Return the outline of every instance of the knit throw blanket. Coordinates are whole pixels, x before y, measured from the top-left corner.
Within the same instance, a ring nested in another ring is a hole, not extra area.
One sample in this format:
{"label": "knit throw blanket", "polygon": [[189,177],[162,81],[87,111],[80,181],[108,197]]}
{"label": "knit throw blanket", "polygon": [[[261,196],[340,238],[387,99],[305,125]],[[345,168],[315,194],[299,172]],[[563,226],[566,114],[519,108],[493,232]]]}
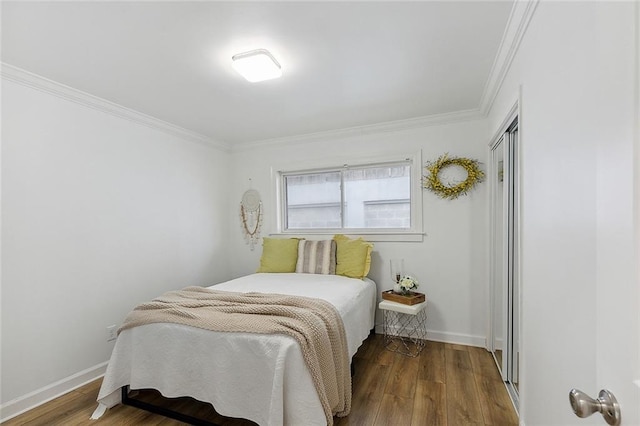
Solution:
{"label": "knit throw blanket", "polygon": [[298,342],[323,407],[328,425],[333,425],[333,415],[343,417],[349,414],[351,407],[351,380],[346,336],[342,319],[333,305],[321,299],[275,294],[225,292],[199,287],[188,287],[179,291],[171,291],[151,301],[137,306],[126,318],[119,331],[150,323],[175,323],[218,332],[240,332],[262,334],[280,334],[293,337]]}

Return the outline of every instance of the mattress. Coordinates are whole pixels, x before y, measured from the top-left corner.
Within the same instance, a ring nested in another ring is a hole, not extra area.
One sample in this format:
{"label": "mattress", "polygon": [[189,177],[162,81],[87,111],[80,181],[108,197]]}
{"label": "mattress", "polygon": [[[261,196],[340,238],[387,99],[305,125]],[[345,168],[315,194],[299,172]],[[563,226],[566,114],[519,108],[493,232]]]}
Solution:
{"label": "mattress", "polygon": [[[120,387],[128,385],[133,389],[154,388],[167,397],[190,396],[198,400],[211,403],[220,415],[249,419],[261,425],[326,425],[324,412],[297,342],[289,336],[245,333],[214,332],[176,324],[162,323],[145,325],[121,332],[116,342],[98,397],[99,406],[94,417],[99,417],[104,410],[121,402]],[[368,279],[360,280],[334,275],[269,273],[249,275],[210,287],[221,291],[273,293],[312,297],[326,300],[335,306],[344,322],[349,354],[351,358],[374,326],[377,292],[375,283]]]}

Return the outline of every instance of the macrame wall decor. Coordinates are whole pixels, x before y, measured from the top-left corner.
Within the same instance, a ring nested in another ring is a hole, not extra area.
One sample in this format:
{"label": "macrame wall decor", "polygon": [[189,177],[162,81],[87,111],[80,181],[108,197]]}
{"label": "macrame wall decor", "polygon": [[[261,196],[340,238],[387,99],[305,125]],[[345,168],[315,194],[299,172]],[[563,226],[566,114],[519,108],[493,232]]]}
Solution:
{"label": "macrame wall decor", "polygon": [[250,189],[243,194],[240,206],[240,216],[242,229],[246,243],[249,244],[251,250],[254,250],[254,247],[260,239],[260,231],[263,215],[261,198],[257,190]]}

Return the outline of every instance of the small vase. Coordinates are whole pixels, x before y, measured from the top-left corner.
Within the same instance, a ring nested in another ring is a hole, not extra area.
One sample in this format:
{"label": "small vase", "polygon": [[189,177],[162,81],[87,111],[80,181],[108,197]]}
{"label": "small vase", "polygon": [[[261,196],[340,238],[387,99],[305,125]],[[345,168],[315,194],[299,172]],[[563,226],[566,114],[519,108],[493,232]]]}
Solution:
{"label": "small vase", "polygon": [[396,283],[393,288],[393,292],[396,294],[403,294],[403,288],[399,285],[401,284]]}

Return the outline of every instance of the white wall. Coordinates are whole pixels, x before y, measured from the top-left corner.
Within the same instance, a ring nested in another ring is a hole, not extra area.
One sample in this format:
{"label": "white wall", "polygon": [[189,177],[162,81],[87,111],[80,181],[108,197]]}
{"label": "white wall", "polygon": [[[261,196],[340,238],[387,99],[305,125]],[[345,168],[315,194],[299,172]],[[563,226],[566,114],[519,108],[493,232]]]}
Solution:
{"label": "white wall", "polygon": [[[629,128],[632,92],[630,70],[637,54],[629,51],[633,37],[633,3],[575,2],[540,2],[488,119],[355,136],[255,146],[228,154],[3,80],[2,109],[2,360],[1,404],[107,361],[112,347],[105,340],[105,326],[118,323],[135,304],[169,289],[191,284],[210,284],[256,271],[262,248],[250,251],[242,237],[238,215],[239,200],[249,183],[262,194],[265,207],[264,236],[273,231],[273,205],[270,166],[301,162],[349,161],[355,157],[423,151],[423,160],[435,159],[444,152],[487,161],[487,141],[522,92],[521,130],[522,166],[522,272],[523,358],[521,362],[521,420],[528,425],[600,424],[600,419],[577,420],[568,408],[567,393],[572,386],[597,394],[596,347],[591,320],[598,309],[599,240],[598,225],[603,220],[595,187],[606,193],[611,169],[629,156],[628,137],[611,146],[611,136]],[[404,257],[406,269],[416,275],[429,299],[429,338],[484,345],[487,316],[487,184],[483,183],[468,196],[450,202],[425,191],[423,195],[424,242],[376,242],[371,274],[381,290],[389,288],[388,259]],[[632,184],[620,179],[623,192]],[[630,219],[620,213],[625,226]]]}
{"label": "white wall", "polygon": [[[453,201],[443,200],[429,192],[423,192],[423,209],[425,237],[423,242],[376,242],[369,276],[377,282],[381,291],[390,288],[389,258],[404,258],[406,271],[416,275],[421,283],[419,290],[426,293],[429,300],[429,338],[485,346],[487,305],[486,295],[487,201],[488,184],[482,183],[470,194]],[[261,193],[265,209],[263,236],[275,231],[274,225],[275,201],[272,196],[271,167],[298,167],[311,164],[342,164],[360,158],[398,154],[412,154],[422,149],[423,161],[434,160],[443,153],[487,160],[487,133],[486,121],[482,120],[347,137],[334,136],[308,141],[295,141],[291,143],[255,144],[232,153],[233,168],[230,204],[232,217],[230,249],[230,263],[233,277],[256,272],[262,248],[258,245],[253,253],[243,240],[238,213],[241,196],[250,184]]]}
{"label": "white wall", "polygon": [[120,322],[135,305],[167,290],[192,285],[209,285],[228,279],[227,253],[228,227],[228,153],[119,118],[10,81],[2,81],[2,365],[1,400],[3,404],[108,361],[113,345],[106,342],[106,326]]}
{"label": "white wall", "polygon": [[[521,90],[522,96],[520,130],[522,166],[522,335],[524,354],[521,364],[521,420],[529,426],[603,424],[599,414],[583,421],[574,416],[569,406],[567,394],[574,386],[596,397],[601,386],[616,386],[612,383],[597,383],[599,366],[618,367],[597,359],[598,351],[609,342],[598,341],[598,305],[606,288],[599,287],[598,277],[603,278],[598,266],[602,259],[602,211],[615,209],[605,217],[618,235],[619,250],[626,254],[616,268],[629,276],[633,275],[633,262],[629,259],[633,246],[632,191],[634,64],[638,54],[634,47],[634,2],[540,2],[518,52],[490,114],[490,131],[494,133]],[[626,340],[609,346],[610,351],[633,353],[633,341]],[[622,413],[628,424],[635,424],[631,412],[638,409],[637,401],[628,401]],[[601,202],[611,195],[630,208],[608,207]],[[617,326],[623,328],[632,327],[632,321],[618,321]],[[631,314],[626,306],[618,305],[618,311]],[[631,280],[621,285],[633,285]]]}

